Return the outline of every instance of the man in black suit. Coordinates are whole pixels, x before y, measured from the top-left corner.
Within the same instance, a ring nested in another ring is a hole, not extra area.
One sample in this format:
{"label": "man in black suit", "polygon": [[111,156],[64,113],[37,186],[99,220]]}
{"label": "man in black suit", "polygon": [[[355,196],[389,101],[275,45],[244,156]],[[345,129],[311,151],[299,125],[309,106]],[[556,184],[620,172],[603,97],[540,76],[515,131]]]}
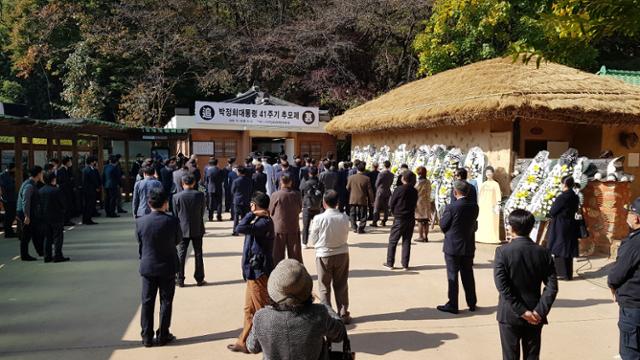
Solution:
{"label": "man in black suit", "polygon": [[76,209],[75,202],[74,185],[71,170],[72,162],[72,158],[66,155],[62,160],[61,164],[56,173],[56,182],[61,191],[62,191],[65,202],[65,226],[74,226],[75,224],[71,220]]}
{"label": "man in black suit", "polygon": [[231,191],[233,195],[233,214],[234,228],[233,235],[235,236],[239,235],[234,231],[238,223],[250,210],[250,204],[252,192],[252,182],[249,174],[249,170],[242,166],[237,168],[238,176],[232,183]]}
{"label": "man in black suit", "polygon": [[[468,172],[464,167],[456,169],[454,174],[455,180],[465,181],[469,186],[469,192],[466,197],[470,201],[477,203],[478,201],[477,192],[476,188],[472,184],[467,181],[468,176]],[[451,202],[455,201],[455,195],[453,189],[450,196],[451,198]]]}
{"label": "man in black suit", "polygon": [[[64,257],[62,253],[65,213],[65,206],[64,195],[60,188],[56,187],[56,175],[54,171],[49,171],[44,174],[43,180],[45,185],[39,190],[40,207],[39,208],[41,223],[41,229],[44,239],[44,262],[47,263],[54,261],[55,263],[69,261],[69,257]],[[52,254],[52,245],[56,251]]]}
{"label": "man in black suit", "polygon": [[[553,258],[548,250],[534,243],[529,237],[535,222],[533,215],[526,210],[516,209],[509,215],[508,222],[514,237],[509,244],[497,248],[495,253],[494,268],[494,280],[500,295],[497,314],[504,360],[516,360],[520,358],[520,343],[522,343],[523,359],[528,360],[538,360],[541,344],[541,332],[543,325],[547,323],[547,318],[557,294],[558,286]],[[541,295],[540,290],[542,283],[545,287]]]}
{"label": "man in black suit", "polygon": [[218,167],[218,160],[215,158],[209,161],[209,165],[205,172],[205,184],[207,191],[208,217],[209,221],[213,221],[213,213],[217,211],[217,220],[222,222],[222,205],[223,187],[225,179],[225,172]]}
{"label": "man in black suit", "polygon": [[148,214],[136,219],[136,234],[139,245],[140,266],[139,270],[142,280],[141,332],[143,345],[150,348],[153,344],[154,330],[154,308],[158,290],[160,295],[160,325],[155,334],[157,345],[164,345],[176,339],[169,331],[172,313],[172,303],[175,291],[175,276],[179,267],[176,246],[181,241],[183,236],[178,219],[166,213],[168,209],[168,198],[160,186],[150,190],[148,196],[148,203],[152,211]]}
{"label": "man in black suit", "polygon": [[449,301],[444,305],[440,305],[436,308],[441,311],[458,314],[458,295],[459,291],[458,274],[459,272],[465,292],[466,301],[470,311],[475,311],[477,302],[473,269],[473,262],[475,251],[475,240],[474,236],[477,226],[477,219],[479,211],[477,203],[467,198],[471,185],[464,181],[456,180],[454,184],[454,191],[456,200],[447,206],[440,219],[440,226],[445,236],[443,251],[445,255],[448,283],[448,295]]}
{"label": "man in black suit", "polygon": [[118,160],[115,156],[109,156],[109,163],[103,168],[103,182],[105,193],[105,208],[106,216],[112,218],[119,217],[116,212],[117,210],[117,192],[118,192],[121,174],[116,165]]}
{"label": "man in black suit", "polygon": [[97,198],[101,184],[99,172],[96,168],[97,164],[97,159],[93,156],[89,156],[86,161],[86,165],[82,171],[82,181],[84,204],[82,221],[84,225],[93,225],[97,224],[91,219],[95,211]]}
{"label": "man in black suit", "polygon": [[204,277],[204,268],[202,246],[202,242],[205,231],[203,218],[205,209],[205,198],[203,193],[195,189],[196,184],[194,176],[190,174],[183,175],[182,183],[184,190],[173,197],[173,213],[179,219],[182,232],[182,238],[178,246],[178,255],[180,263],[176,282],[179,287],[183,287],[185,278],[184,271],[186,259],[188,252],[189,242],[193,244],[195,260],[195,270],[194,277],[199,287],[205,284]]}
{"label": "man in black suit", "polygon": [[161,169],[159,174],[160,178],[159,179],[162,184],[164,192],[168,194],[169,200],[170,208],[172,208],[172,203],[173,185],[174,187],[173,178],[173,173],[176,169],[176,157],[171,157],[165,161],[165,166]]}

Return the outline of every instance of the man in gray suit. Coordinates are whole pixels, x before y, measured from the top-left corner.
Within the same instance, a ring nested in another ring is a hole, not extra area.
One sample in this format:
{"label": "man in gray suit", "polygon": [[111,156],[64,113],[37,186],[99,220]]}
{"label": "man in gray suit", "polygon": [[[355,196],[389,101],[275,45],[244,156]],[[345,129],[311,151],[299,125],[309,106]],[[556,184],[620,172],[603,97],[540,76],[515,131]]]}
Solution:
{"label": "man in gray suit", "polygon": [[186,258],[188,252],[189,242],[193,244],[195,260],[195,270],[194,277],[199,287],[207,283],[204,280],[204,269],[202,243],[205,230],[203,218],[206,206],[204,193],[195,190],[196,182],[194,175],[188,173],[183,176],[182,181],[183,190],[173,196],[173,210],[174,214],[179,220],[182,233],[182,239],[177,246],[179,262],[179,267],[176,282],[179,287],[183,287],[185,277],[184,273]]}
{"label": "man in gray suit", "polygon": [[394,179],[394,175],[391,171],[391,164],[388,160],[384,162],[384,169],[379,174],[375,183],[375,197],[372,227],[378,227],[377,223],[380,219],[380,212],[384,212],[384,216],[382,220],[382,226],[385,227],[389,216],[389,200],[391,196],[391,191],[390,189]]}

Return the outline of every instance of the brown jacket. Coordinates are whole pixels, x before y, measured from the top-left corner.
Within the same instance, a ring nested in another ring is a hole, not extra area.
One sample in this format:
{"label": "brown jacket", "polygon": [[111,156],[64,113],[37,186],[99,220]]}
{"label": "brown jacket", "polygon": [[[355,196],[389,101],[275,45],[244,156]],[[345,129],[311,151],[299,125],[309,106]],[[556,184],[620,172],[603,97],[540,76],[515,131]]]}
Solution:
{"label": "brown jacket", "polygon": [[370,179],[369,177],[361,173],[357,173],[348,178],[347,189],[350,193],[349,202],[350,205],[359,205],[368,206],[374,202],[374,195]]}
{"label": "brown jacket", "polygon": [[280,233],[284,234],[289,233],[297,233],[300,231],[299,226],[299,215],[302,209],[302,199],[299,192],[288,189],[282,189],[275,192],[271,195],[269,210],[274,224],[274,229],[275,233]]}

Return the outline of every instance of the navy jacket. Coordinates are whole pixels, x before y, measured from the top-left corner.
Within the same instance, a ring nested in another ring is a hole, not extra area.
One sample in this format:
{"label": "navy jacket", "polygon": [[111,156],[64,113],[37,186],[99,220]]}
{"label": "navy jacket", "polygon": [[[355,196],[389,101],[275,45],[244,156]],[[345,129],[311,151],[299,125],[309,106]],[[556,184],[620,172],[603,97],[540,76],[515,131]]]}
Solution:
{"label": "navy jacket", "polygon": [[[271,217],[258,217],[250,211],[238,224],[235,231],[245,235],[242,259],[242,271],[244,280],[254,280],[263,275],[269,276],[274,266],[272,258],[274,237],[274,225]],[[256,254],[261,255],[264,259],[264,266],[258,268],[251,266],[250,261],[251,257]]]}
{"label": "navy jacket", "polygon": [[82,171],[82,180],[83,192],[88,193],[95,194],[100,187],[101,186],[101,182],[99,173],[97,169],[93,169],[89,166],[85,166]]}
{"label": "navy jacket", "polygon": [[58,186],[63,192],[67,198],[65,201],[70,202],[72,201],[73,191],[74,184],[71,175],[71,171],[65,167],[61,167],[57,170],[56,177],[56,182]]}
{"label": "navy jacket", "polygon": [[249,206],[250,204],[252,192],[252,181],[249,176],[240,176],[234,180],[231,189],[233,196],[233,204],[240,206]]}
{"label": "navy jacket", "polygon": [[578,240],[579,234],[579,229],[578,224],[575,219],[576,212],[578,211],[580,201],[578,195],[572,190],[568,190],[559,195],[552,205],[549,213],[552,218],[548,231],[548,247],[553,255],[566,258],[578,256],[579,244]]}
{"label": "navy jacket", "polygon": [[[497,316],[498,322],[518,326],[533,326],[520,317],[528,310],[537,312],[543,319],[543,323],[547,324],[547,316],[550,311],[558,291],[558,286],[553,258],[548,250],[534,243],[531,239],[524,237],[515,237],[510,243],[497,248],[495,253],[494,268],[494,280],[499,293]],[[544,289],[541,294],[540,289],[544,283]]]}
{"label": "navy jacket", "polygon": [[182,234],[178,219],[172,216],[162,212],[152,211],[151,213],[136,219],[136,233],[139,246],[140,265],[139,271],[142,276],[159,277],[174,277],[178,269],[178,260],[176,246],[182,239]]}
{"label": "navy jacket", "polygon": [[39,189],[39,206],[38,210],[39,214],[39,218],[43,223],[52,224],[63,224],[65,219],[65,212],[66,204],[63,192],[58,187],[46,185]]}
{"label": "navy jacket", "polygon": [[121,172],[119,168],[112,164],[108,164],[104,167],[103,174],[103,183],[105,189],[114,189],[118,187],[120,183],[121,176]]}
{"label": "navy jacket", "polygon": [[335,189],[338,193],[341,200],[341,201],[348,202],[348,198],[349,198],[347,189],[346,188],[347,183],[349,174],[347,169],[342,169],[338,171],[338,178],[336,184],[336,189]]}
{"label": "navy jacket", "polygon": [[445,254],[455,256],[474,256],[475,250],[475,232],[477,228],[477,220],[479,209],[478,204],[465,197],[453,202],[446,207],[440,219],[440,225],[441,229],[445,235],[444,245],[443,250]]}
{"label": "navy jacket", "polygon": [[15,183],[15,177],[7,171],[3,171],[0,175],[0,188],[2,191],[2,199],[7,202],[17,202],[17,197]]}
{"label": "navy jacket", "polygon": [[183,238],[200,238],[204,236],[205,232],[205,227],[203,217],[206,206],[204,193],[193,189],[186,189],[176,194],[172,198],[173,204],[173,213],[179,220]]}
{"label": "navy jacket", "polygon": [[620,307],[640,309],[640,229],[631,232],[627,238],[623,240],[618,250],[616,261],[610,271],[608,277],[608,286],[616,291],[616,298]]}
{"label": "navy jacket", "polygon": [[174,184],[173,181],[173,173],[176,169],[165,166],[161,169],[159,174],[160,178],[160,181],[164,190],[166,194],[171,194],[173,189]]}
{"label": "navy jacket", "polygon": [[263,172],[255,172],[252,176],[252,180],[253,192],[261,192],[266,194],[267,175]]}
{"label": "navy jacket", "polygon": [[222,191],[225,180],[225,171],[220,169],[216,166],[212,166],[207,168],[205,175],[204,181],[206,186],[207,192],[211,194],[217,194],[222,195]]}

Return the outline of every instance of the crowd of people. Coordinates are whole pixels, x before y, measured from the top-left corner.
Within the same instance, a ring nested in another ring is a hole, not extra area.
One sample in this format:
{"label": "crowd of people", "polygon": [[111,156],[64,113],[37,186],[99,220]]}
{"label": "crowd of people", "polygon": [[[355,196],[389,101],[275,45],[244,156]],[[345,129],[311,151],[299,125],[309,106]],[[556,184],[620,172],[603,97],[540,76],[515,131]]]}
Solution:
{"label": "crowd of people", "polygon": [[[427,242],[434,215],[430,184],[424,167],[411,171],[404,165],[394,174],[388,161],[373,165],[369,171],[363,161],[336,162],[329,156],[320,163],[307,157],[296,157],[292,166],[284,154],[274,163],[266,157],[249,157],[240,165],[230,158],[224,167],[213,156],[201,172],[196,158],[179,155],[165,160],[138,157],[129,175],[135,178],[131,211],[135,219],[142,280],[141,336],[144,346],[164,345],[176,339],[170,332],[172,304],[176,286],[185,287],[185,264],[190,244],[194,248],[196,286],[206,285],[202,248],[206,219],[222,221],[225,212],[233,222],[232,236],[244,235],[241,268],[246,283],[243,331],[228,350],[247,353],[264,352],[267,359],[316,359],[333,342],[348,341],[345,325],[352,323],[349,307],[349,231],[362,235],[372,228],[386,226],[392,214],[386,258],[382,266],[394,271],[396,247],[402,242],[401,268],[409,271],[412,240],[417,223],[419,235],[415,242]],[[538,359],[540,351],[541,332],[558,292],[558,279],[571,281],[573,257],[577,256],[579,230],[575,218],[580,202],[571,177],[562,178],[563,192],[549,211],[552,217],[547,248],[537,245],[529,236],[535,224],[534,216],[525,210],[516,210],[507,216],[512,241],[496,249],[494,264],[495,284],[500,295],[497,315],[504,359],[517,359],[522,351],[524,359]],[[0,176],[0,194],[5,212],[5,237],[15,237],[12,226],[14,217],[17,222],[21,260],[36,260],[29,253],[29,241],[46,263],[69,261],[62,253],[64,226],[74,226],[71,220],[80,206],[83,225],[95,225],[96,203],[100,198],[108,218],[127,212],[122,207],[123,174],[118,156],[111,156],[100,175],[95,157],[87,157],[79,188],[75,187],[70,175],[71,159],[53,160],[44,167],[35,166],[16,192],[14,166],[10,165]],[[443,250],[448,282],[448,301],[436,309],[458,315],[459,276],[462,282],[469,311],[476,312],[477,304],[473,269],[478,212],[477,190],[467,179],[467,170],[456,169],[450,203],[438,219],[444,238]],[[627,221],[632,230],[629,238],[623,242],[609,278],[609,285],[620,304],[620,353],[623,359],[640,359],[639,347],[628,338],[640,327],[640,258],[637,244],[640,232],[640,204],[640,198],[630,206]],[[319,304],[314,304],[313,282],[303,262],[302,252],[306,247],[315,249]],[[160,325],[154,330],[154,307],[158,293],[160,298]],[[73,194],[82,193],[79,207]]]}

